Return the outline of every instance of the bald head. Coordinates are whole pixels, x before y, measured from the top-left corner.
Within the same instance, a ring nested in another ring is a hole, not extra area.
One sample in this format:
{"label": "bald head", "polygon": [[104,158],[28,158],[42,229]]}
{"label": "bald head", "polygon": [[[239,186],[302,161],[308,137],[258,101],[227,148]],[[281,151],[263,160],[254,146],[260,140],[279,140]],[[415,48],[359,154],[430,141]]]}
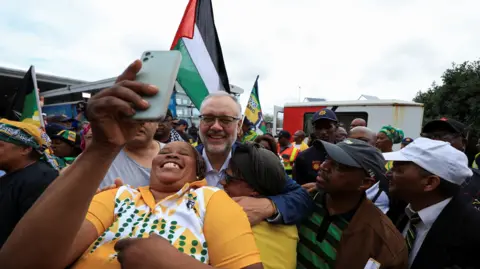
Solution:
{"label": "bald head", "polygon": [[360,126],[352,129],[351,129],[348,137],[351,138],[360,140],[364,141],[373,146],[375,146],[376,140],[376,133],[367,127]]}
{"label": "bald head", "polygon": [[297,130],[294,134],[294,140],[296,143],[297,144],[301,144],[304,140],[306,136],[305,132],[301,130]]}
{"label": "bald head", "polygon": [[351,130],[356,127],[363,126],[361,127],[366,127],[367,125],[366,121],[364,119],[360,118],[357,118],[353,120],[350,125],[350,130]]}
{"label": "bald head", "polygon": [[347,138],[347,134],[348,136],[346,129],[342,127],[338,127],[336,133],[336,141],[337,143],[341,142]]}
{"label": "bald head", "polygon": [[227,107],[231,107],[232,111],[234,114],[228,116],[233,116],[235,113],[238,118],[242,117],[242,109],[240,104],[236,98],[224,91],[217,91],[212,93],[211,93],[207,96],[205,98],[202,102],[200,108],[200,113],[206,109],[203,109],[207,106],[212,105],[212,103],[216,103],[218,102],[223,104],[223,106]]}

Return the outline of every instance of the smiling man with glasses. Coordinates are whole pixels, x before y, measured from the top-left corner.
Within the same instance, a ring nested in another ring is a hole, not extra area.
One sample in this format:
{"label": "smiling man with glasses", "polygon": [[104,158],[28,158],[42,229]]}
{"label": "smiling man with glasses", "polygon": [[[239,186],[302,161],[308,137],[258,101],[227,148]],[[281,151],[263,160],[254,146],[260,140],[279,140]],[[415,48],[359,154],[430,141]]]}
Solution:
{"label": "smiling man with glasses", "polygon": [[[205,98],[200,108],[201,117],[200,115],[199,135],[203,144],[198,146],[197,150],[202,154],[207,166],[206,178],[208,185],[223,188],[220,182],[225,176],[225,171],[227,168],[233,152],[240,143],[236,142],[238,132],[241,127],[242,110],[240,105],[234,97],[222,91],[213,93]],[[282,194],[263,198],[245,197],[239,197],[235,199],[244,209],[252,225],[257,224],[264,220],[275,223],[282,223],[291,224],[300,221],[307,213],[310,203],[310,199],[305,191],[284,173],[287,183]]]}

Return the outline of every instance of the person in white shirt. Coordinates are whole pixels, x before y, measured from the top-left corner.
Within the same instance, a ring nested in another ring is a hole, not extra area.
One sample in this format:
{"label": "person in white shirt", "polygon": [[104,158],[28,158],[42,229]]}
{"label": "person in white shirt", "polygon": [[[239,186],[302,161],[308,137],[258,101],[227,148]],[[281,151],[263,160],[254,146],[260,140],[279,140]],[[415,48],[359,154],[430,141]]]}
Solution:
{"label": "person in white shirt", "polygon": [[[241,107],[237,100],[226,92],[222,91],[218,91],[208,95],[202,102],[200,109],[200,113],[199,136],[203,144],[197,146],[197,149],[204,159],[206,163],[206,179],[209,186],[223,188],[220,182],[225,176],[225,170],[227,169],[232,153],[239,144],[236,140],[238,132],[241,128],[241,120],[242,118]],[[307,192],[302,189],[298,184],[285,174],[287,184],[282,194],[269,197],[255,198],[257,197],[236,197],[235,199],[243,208],[251,222],[252,226],[266,220],[272,223],[291,224],[295,224],[301,221],[308,212],[311,200]]]}
{"label": "person in white shirt", "polygon": [[454,148],[447,142],[432,140],[425,138],[418,138],[400,151],[384,154],[385,160],[394,161],[392,171],[393,177],[390,183],[390,195],[408,202],[404,215],[397,224],[397,228],[404,234],[409,252],[409,268],[414,269],[435,268],[477,268],[480,264],[480,256],[477,251],[480,240],[480,216],[471,205],[464,202],[459,195],[459,191],[466,178],[470,177],[472,173],[468,166],[468,158],[464,153]]}
{"label": "person in white shirt", "polygon": [[[384,178],[380,178],[375,184],[366,191],[366,195],[368,199],[370,199],[385,215],[389,211],[390,207],[389,206],[389,198],[386,192],[384,191],[388,189],[388,182],[381,182],[381,180],[387,180]],[[352,129],[347,137],[361,140],[375,147],[376,139],[376,133],[367,127],[360,126]]]}

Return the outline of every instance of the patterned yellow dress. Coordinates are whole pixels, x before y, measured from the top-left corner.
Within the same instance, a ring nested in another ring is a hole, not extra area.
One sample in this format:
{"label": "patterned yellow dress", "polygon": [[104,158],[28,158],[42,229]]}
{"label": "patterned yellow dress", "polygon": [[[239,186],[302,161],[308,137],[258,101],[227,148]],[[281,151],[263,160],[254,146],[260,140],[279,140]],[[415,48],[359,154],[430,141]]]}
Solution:
{"label": "patterned yellow dress", "polygon": [[96,227],[99,237],[89,248],[76,263],[73,268],[120,268],[114,246],[118,239],[136,237],[148,237],[151,233],[155,233],[163,237],[179,250],[206,264],[210,264],[217,268],[240,268],[260,262],[260,257],[251,228],[245,213],[225,192],[216,188],[206,186],[206,180],[186,184],[181,190],[157,203],[148,187],[143,187],[136,189],[126,186],[114,190],[103,192],[95,196],[92,202],[86,219]]}

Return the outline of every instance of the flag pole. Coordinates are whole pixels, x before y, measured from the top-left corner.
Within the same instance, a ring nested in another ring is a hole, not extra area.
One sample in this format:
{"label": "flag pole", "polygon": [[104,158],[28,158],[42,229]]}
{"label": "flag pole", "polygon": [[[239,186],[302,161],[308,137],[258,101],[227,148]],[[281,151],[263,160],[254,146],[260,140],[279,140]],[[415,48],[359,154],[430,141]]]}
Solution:
{"label": "flag pole", "polygon": [[36,98],[37,109],[38,109],[40,125],[43,130],[45,130],[45,126],[43,117],[42,113],[42,109],[40,101],[40,90],[38,87],[38,86],[35,69],[34,65],[31,66],[32,77],[34,88],[36,92],[35,96]]}

